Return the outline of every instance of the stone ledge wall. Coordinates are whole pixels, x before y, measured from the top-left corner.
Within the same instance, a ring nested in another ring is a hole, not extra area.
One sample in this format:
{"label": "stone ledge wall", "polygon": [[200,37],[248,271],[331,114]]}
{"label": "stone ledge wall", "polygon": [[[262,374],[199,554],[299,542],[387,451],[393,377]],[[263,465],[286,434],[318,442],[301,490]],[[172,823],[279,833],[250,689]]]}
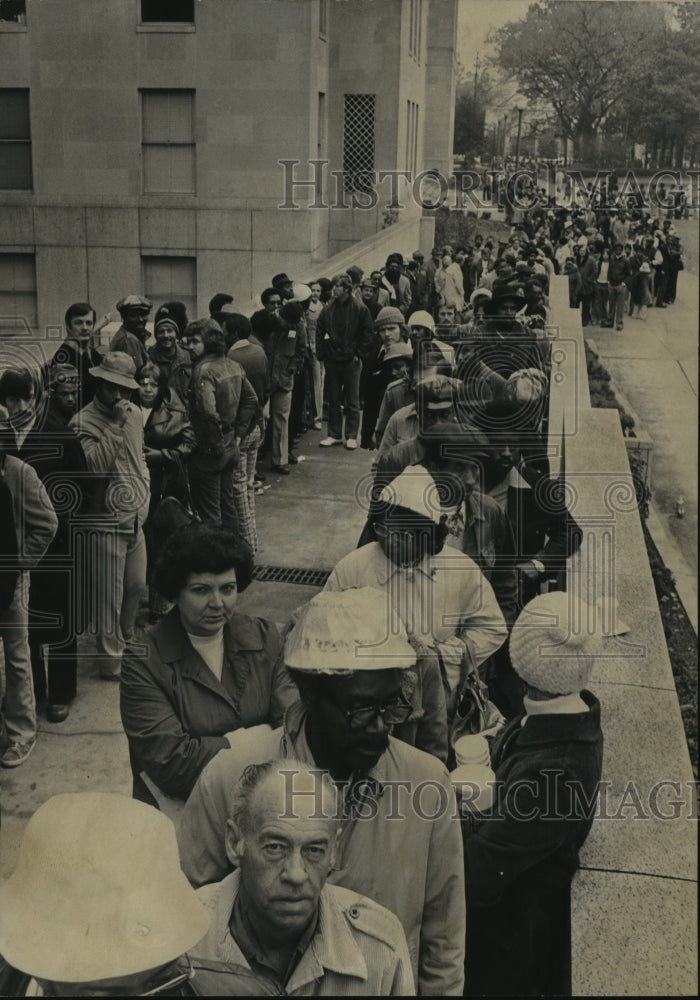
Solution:
{"label": "stone ledge wall", "polygon": [[569,308],[566,278],[552,280],[553,358],[549,419],[552,474],[564,469],[570,506],[585,535],[581,551],[568,562],[567,590],[584,595],[591,605],[602,600],[605,625],[617,617],[630,628],[626,633],[606,638],[605,656],[596,667],[590,686],[600,699],[605,743],[602,786],[596,818],[581,855],[581,867],[572,884],[572,984],[574,996],[630,996],[697,995],[697,942],[696,797],[679,706],[647,556],[625,444],[617,412],[590,409],[580,312]]}

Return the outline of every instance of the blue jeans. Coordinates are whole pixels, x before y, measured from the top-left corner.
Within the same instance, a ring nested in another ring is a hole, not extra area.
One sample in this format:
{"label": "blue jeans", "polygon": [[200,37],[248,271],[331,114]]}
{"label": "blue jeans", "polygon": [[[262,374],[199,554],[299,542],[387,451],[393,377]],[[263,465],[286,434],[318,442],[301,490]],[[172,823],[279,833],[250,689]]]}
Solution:
{"label": "blue jeans", "polygon": [[143,529],[134,534],[120,534],[116,532],[98,532],[93,580],[96,603],[95,616],[97,656],[101,675],[105,677],[115,676],[120,673],[122,655],[125,645],[132,640],[140,601],[146,587],[146,546]]}
{"label": "blue jeans", "polygon": [[21,571],[18,576],[13,601],[0,616],[0,637],[2,641],[5,664],[6,687],[5,696],[5,726],[8,737],[12,742],[29,743],[36,737],[36,710],[28,636],[29,571]]}
{"label": "blue jeans", "polygon": [[342,439],[343,435],[342,416],[342,406],[345,411],[345,439],[357,439],[360,421],[359,391],[361,364],[359,358],[346,362],[325,361],[325,378],[328,396],[329,415],[328,420],[328,432],[330,437]]}

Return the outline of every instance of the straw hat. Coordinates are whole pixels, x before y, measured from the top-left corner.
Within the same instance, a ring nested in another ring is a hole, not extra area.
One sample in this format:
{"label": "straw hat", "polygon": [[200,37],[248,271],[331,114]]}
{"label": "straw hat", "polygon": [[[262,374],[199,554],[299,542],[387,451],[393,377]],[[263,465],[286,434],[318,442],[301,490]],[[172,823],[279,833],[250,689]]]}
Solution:
{"label": "straw hat", "polygon": [[180,869],[175,832],[172,822],[153,807],[120,795],[88,792],[53,796],[36,811],[26,827],[15,872],[0,888],[0,953],[14,967],[37,978],[62,983],[92,982],[154,969],[177,958],[200,941],[208,929],[209,917]]}
{"label": "straw hat", "polygon": [[346,674],[362,671],[411,668],[416,662],[416,653],[408,641],[405,627],[389,602],[387,593],[376,588],[366,587],[337,592],[321,592],[309,602],[286,639],[284,660],[287,667],[308,673],[327,674]]}

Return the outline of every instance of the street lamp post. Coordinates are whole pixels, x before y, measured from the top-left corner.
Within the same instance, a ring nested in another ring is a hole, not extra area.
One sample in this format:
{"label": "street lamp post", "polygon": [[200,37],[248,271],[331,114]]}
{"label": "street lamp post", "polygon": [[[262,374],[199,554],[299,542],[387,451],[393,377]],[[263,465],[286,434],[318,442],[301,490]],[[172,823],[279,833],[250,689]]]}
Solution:
{"label": "street lamp post", "polygon": [[520,153],[521,129],[523,109],[519,106],[517,109],[518,116],[518,120],[516,144],[516,158],[515,169],[517,173],[519,167]]}

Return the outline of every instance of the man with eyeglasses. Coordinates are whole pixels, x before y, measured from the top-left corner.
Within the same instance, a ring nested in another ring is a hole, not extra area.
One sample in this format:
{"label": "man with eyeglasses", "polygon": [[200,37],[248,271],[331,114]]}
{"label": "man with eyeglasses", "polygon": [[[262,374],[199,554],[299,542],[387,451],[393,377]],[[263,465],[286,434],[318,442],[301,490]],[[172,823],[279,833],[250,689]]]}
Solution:
{"label": "man with eyeglasses", "polygon": [[15,872],[0,888],[0,996],[81,997],[176,996],[200,995],[191,982],[196,973],[185,953],[200,941],[209,926],[209,917],[180,870],[172,821],[153,807],[121,795],[93,792],[55,795],[33,814],[25,831]]}
{"label": "man with eyeglasses", "polygon": [[233,867],[226,851],[227,822],[235,817],[232,790],[248,764],[283,758],[296,759],[329,772],[342,797],[345,818],[330,882],[373,899],[398,916],[406,936],[420,995],[462,995],[465,905],[460,831],[447,771],[437,759],[391,736],[393,727],[407,720],[412,710],[403,692],[410,684],[416,656],[402,623],[382,592],[370,587],[335,593],[319,593],[301,612],[285,643],[285,662],[298,684],[301,700],[287,711],[283,728],[272,730],[266,725],[239,732],[230,750],[220,751],[203,772],[183,809],[178,830],[181,865],[195,887],[222,879]]}

